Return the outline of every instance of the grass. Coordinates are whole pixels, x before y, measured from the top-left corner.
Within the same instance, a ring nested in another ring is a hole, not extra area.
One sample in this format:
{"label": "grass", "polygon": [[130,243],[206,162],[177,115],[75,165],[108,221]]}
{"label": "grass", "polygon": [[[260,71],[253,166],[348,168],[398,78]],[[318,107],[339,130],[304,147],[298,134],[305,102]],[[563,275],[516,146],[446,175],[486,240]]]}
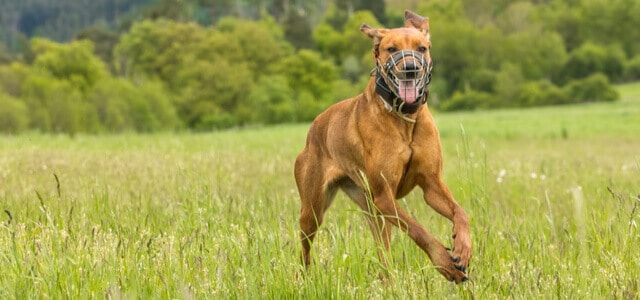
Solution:
{"label": "grass", "polygon": [[[615,298],[632,299],[640,297],[640,231],[640,151],[640,84],[620,86],[622,102],[533,109],[435,114],[442,136],[445,159],[445,180],[471,218],[474,255],[469,273],[474,282],[458,286],[446,282],[408,237],[394,229],[388,283],[377,280],[381,269],[373,240],[361,214],[345,196],[340,194],[327,214],[312,251],[314,263],[306,276],[299,272],[297,218],[299,202],[291,170],[296,154],[302,149],[308,125],[293,125],[203,134],[173,134],[70,137],[33,134],[0,138],[0,225],[0,298],[202,298],[245,299],[268,298],[340,299],[389,298]],[[450,245],[451,224],[425,205],[418,190],[398,201],[446,245]]]}

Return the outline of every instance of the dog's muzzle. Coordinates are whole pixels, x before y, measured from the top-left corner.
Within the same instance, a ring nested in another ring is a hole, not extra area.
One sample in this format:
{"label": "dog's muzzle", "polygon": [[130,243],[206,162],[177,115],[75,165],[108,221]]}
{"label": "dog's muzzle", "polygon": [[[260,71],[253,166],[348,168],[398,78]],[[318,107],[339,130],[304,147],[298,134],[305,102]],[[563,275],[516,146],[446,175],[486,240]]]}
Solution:
{"label": "dog's muzzle", "polygon": [[378,67],[376,82],[376,90],[389,105],[395,110],[404,114],[415,112],[421,104],[425,103],[428,84],[430,83],[432,65],[425,58],[421,53],[411,50],[402,50],[393,53],[383,65]]}

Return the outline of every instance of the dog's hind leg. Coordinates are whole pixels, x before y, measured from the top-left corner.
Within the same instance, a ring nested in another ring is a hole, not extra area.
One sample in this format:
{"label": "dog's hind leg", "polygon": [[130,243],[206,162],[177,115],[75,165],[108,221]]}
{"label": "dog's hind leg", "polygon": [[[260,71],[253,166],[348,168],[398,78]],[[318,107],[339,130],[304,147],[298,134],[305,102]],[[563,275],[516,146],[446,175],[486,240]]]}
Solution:
{"label": "dog's hind leg", "polygon": [[363,189],[359,187],[351,180],[344,180],[340,185],[343,191],[365,212],[365,216],[377,245],[379,259],[382,265],[386,268],[388,267],[390,250],[390,241],[392,230],[392,223],[385,220],[384,217],[379,214],[373,203],[372,199],[368,199]]}
{"label": "dog's hind leg", "polygon": [[318,178],[323,178],[320,168],[315,167],[313,163],[308,163],[308,160],[299,158],[296,162],[295,175],[301,200],[301,206],[299,219],[300,231],[300,235],[302,246],[301,259],[306,268],[311,263],[310,256],[311,246],[319,227],[323,221],[324,213],[331,203],[337,192],[337,186],[331,182],[326,183]]}

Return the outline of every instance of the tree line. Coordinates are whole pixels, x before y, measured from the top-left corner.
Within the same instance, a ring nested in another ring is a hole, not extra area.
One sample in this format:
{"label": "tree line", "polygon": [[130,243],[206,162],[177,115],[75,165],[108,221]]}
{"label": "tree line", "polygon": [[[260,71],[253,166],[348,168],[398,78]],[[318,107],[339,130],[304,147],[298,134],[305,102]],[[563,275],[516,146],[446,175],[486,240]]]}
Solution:
{"label": "tree line", "polygon": [[[126,1],[99,0],[110,9],[103,24],[79,28],[68,42],[52,36],[39,36],[48,20],[28,23],[31,37],[24,33],[20,47],[0,47],[0,132],[16,133],[27,130],[73,134],[129,131],[150,132],[162,130],[207,130],[249,125],[309,121],[331,104],[360,93],[367,82],[374,65],[370,40],[357,30],[363,22],[375,27],[402,27],[402,7],[412,9],[431,19],[434,66],[430,105],[442,110],[459,110],[533,106],[616,100],[619,96],[610,84],[640,79],[640,19],[640,3],[632,0],[511,1],[499,0],[366,1],[362,0],[338,1],[245,0],[241,1],[184,0],[140,1],[139,5],[125,5]],[[39,8],[34,14],[55,14]]]}

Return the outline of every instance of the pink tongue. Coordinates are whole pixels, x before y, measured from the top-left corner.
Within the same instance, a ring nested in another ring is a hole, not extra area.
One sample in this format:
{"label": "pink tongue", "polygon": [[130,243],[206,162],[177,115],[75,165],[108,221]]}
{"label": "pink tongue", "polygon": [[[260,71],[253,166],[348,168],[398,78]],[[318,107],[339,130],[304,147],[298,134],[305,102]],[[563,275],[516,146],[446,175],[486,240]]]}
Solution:
{"label": "pink tongue", "polygon": [[409,80],[407,81],[400,81],[399,84],[399,95],[401,99],[407,103],[411,104],[411,103],[415,102],[418,94],[418,92],[416,88],[415,80]]}

